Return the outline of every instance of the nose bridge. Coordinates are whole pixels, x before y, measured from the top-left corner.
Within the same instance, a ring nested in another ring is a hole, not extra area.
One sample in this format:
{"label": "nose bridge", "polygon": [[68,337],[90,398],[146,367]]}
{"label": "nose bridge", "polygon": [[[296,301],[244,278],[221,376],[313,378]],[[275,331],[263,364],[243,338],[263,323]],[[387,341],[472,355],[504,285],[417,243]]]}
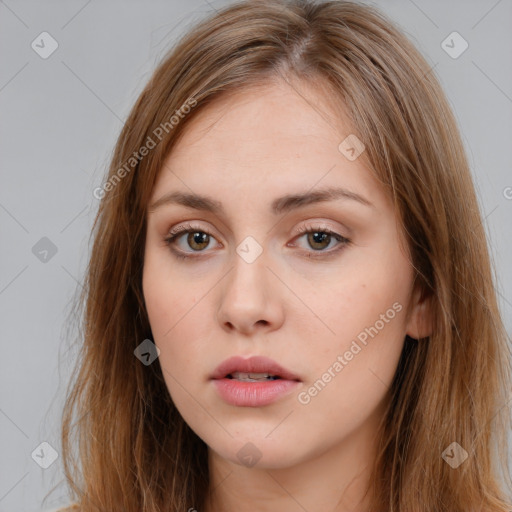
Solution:
{"label": "nose bridge", "polygon": [[244,239],[237,247],[232,269],[228,274],[220,296],[219,313],[219,321],[223,324],[227,323],[240,330],[250,331],[257,323],[272,324],[279,323],[279,316],[281,312],[281,306],[279,302],[279,291],[272,288],[272,274],[268,268],[268,251],[264,251],[262,246],[256,245],[255,240]]}
{"label": "nose bridge", "polygon": [[228,277],[229,289],[227,292],[235,294],[239,304],[248,303],[256,304],[257,302],[262,301],[267,294],[268,278],[269,271],[267,267],[268,261],[267,255],[268,251],[264,251],[260,245],[256,246],[254,241],[248,240],[244,240],[237,246],[233,264],[233,268]]}

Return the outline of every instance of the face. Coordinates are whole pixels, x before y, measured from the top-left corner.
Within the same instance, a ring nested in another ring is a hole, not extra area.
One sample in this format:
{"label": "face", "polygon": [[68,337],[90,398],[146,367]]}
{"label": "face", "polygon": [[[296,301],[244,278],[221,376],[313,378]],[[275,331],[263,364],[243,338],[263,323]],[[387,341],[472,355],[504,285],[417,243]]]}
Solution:
{"label": "face", "polygon": [[[379,420],[407,333],[412,335],[413,273],[409,258],[402,250],[392,203],[363,162],[364,153],[355,160],[349,144],[339,145],[352,132],[349,125],[325,114],[330,108],[314,90],[273,83],[264,89],[243,91],[211,104],[192,121],[161,169],[149,206],[143,278],[143,291],[155,345],[160,349],[159,361],[168,390],[182,417],[217,456],[232,463],[269,468],[285,468],[344,446],[358,432],[372,432]],[[246,360],[258,355],[272,360],[280,369],[266,361],[260,366],[246,362],[222,367],[216,379],[212,378],[221,363],[234,356]],[[329,197],[325,191],[343,188]],[[187,195],[208,197],[206,202]],[[267,379],[265,372],[281,378]]]}

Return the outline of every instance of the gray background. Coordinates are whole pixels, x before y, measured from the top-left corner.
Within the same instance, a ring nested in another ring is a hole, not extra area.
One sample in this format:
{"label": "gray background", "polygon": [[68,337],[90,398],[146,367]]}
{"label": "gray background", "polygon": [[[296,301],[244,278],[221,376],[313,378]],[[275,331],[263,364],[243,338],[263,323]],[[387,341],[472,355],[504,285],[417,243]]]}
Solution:
{"label": "gray background", "polygon": [[[47,441],[59,452],[59,423],[63,398],[74,354],[65,352],[77,333],[65,323],[73,297],[80,286],[89,252],[89,234],[98,204],[91,191],[101,184],[116,139],[132,104],[165,51],[196,21],[229,2],[183,1],[40,1],[0,0],[0,153],[1,157],[0,220],[2,248],[0,253],[1,369],[0,404],[0,512],[33,512],[66,503],[66,488],[61,484],[43,504],[43,497],[62,477],[60,457],[45,470],[32,459],[32,452],[41,453],[40,443]],[[509,334],[512,329],[512,250],[510,231],[512,214],[512,136],[512,0],[482,0],[462,1],[397,0],[374,2],[407,32],[435,69],[454,109],[467,149],[490,239],[492,256],[496,266],[502,311]],[[440,43],[455,30],[469,43],[469,48],[455,60],[445,52]],[[56,51],[46,59],[41,58],[30,45],[45,30],[59,43]],[[31,249],[46,236],[58,250],[41,261]]]}

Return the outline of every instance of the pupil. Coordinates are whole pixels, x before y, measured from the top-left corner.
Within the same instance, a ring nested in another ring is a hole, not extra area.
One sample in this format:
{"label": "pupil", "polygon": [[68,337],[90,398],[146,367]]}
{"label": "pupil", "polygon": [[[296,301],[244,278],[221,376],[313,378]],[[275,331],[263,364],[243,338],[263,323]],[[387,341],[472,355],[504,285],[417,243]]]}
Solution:
{"label": "pupil", "polygon": [[319,244],[321,245],[320,249],[326,246],[321,244],[325,243],[325,239],[329,240],[330,236],[330,234],[321,232],[315,232],[310,234],[311,240],[312,238],[312,242],[310,245],[314,248],[315,248],[315,244]]}
{"label": "pupil", "polygon": [[209,235],[205,233],[199,232],[194,232],[189,234],[188,238],[189,244],[192,248],[194,244],[199,245],[198,249],[202,249],[208,245],[208,239]]}

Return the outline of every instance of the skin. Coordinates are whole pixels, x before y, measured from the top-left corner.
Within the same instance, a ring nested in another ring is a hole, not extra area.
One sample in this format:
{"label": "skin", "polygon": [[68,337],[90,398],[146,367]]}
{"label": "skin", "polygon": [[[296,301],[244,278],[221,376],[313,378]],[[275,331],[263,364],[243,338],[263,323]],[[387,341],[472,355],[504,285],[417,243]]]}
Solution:
{"label": "skin", "polygon": [[[414,273],[408,256],[401,247],[393,205],[360,156],[351,162],[337,147],[353,131],[346,119],[336,121],[322,93],[305,85],[276,82],[259,89],[248,89],[215,101],[194,118],[166,160],[154,188],[150,205],[167,193],[177,191],[207,195],[221,202],[226,212],[220,215],[168,203],[148,212],[143,282],[143,291],[155,344],[160,350],[159,360],[170,395],[186,422],[209,446],[209,468],[213,491],[206,505],[206,511],[255,511],[291,511],[318,510],[341,511],[368,510],[363,494],[375,453],[375,441],[406,334],[416,338],[428,335],[428,309],[414,285]],[[209,378],[214,369],[231,355],[270,357],[302,378],[299,390],[265,407],[237,407],[223,402]],[[366,328],[372,326],[396,303],[403,306],[363,348],[306,405],[298,400],[298,392],[307,391]],[[315,191],[328,186],[342,186],[371,201],[371,207],[352,200],[337,200],[311,204],[277,216],[269,212],[272,199],[288,194]],[[164,241],[171,229],[192,221],[194,230],[212,234],[203,244],[182,234],[172,247]],[[254,238],[264,251],[250,264],[236,253],[236,248],[248,235]],[[351,240],[344,246],[333,237],[320,244],[297,228],[327,228]],[[244,466],[236,454],[249,441],[257,447],[261,457],[253,467]],[[196,257],[179,260],[170,248]]]}

